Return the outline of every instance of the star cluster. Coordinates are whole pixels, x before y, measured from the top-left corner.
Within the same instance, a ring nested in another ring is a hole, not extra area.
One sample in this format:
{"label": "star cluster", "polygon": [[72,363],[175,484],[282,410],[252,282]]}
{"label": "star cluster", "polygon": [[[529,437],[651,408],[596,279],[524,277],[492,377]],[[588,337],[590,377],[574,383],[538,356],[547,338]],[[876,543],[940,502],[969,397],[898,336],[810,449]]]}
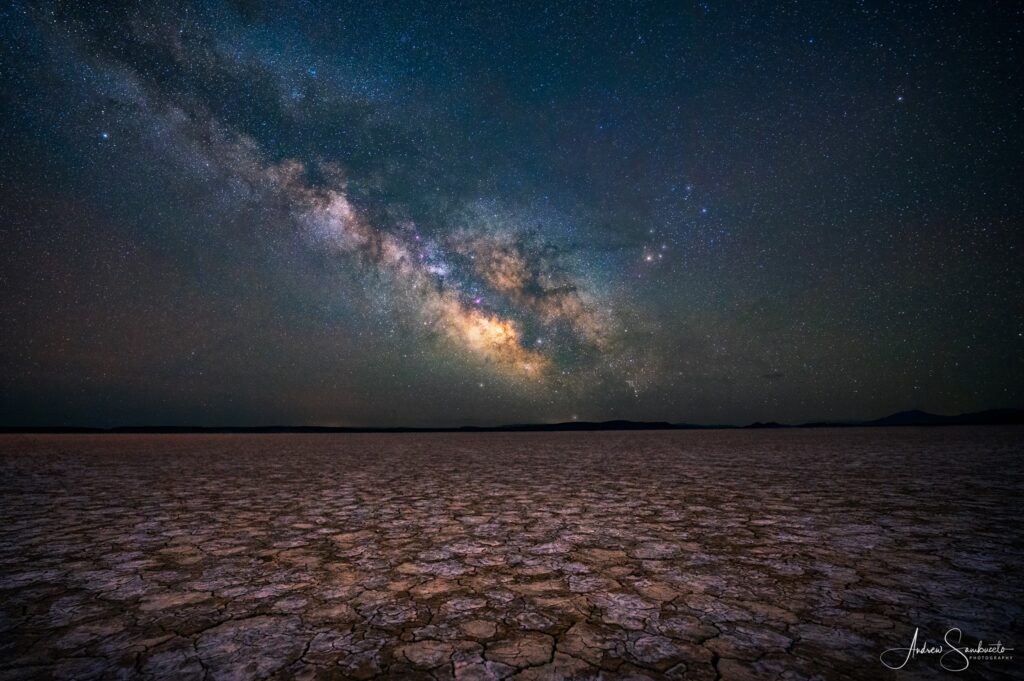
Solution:
{"label": "star cluster", "polygon": [[1024,288],[1021,264],[1021,12],[1012,6],[761,3],[242,3],[15,2],[0,9],[3,149],[0,170],[0,417],[5,423],[110,425],[127,423],[437,425],[618,418],[707,422],[871,417],[909,407],[948,412],[1024,404]]}

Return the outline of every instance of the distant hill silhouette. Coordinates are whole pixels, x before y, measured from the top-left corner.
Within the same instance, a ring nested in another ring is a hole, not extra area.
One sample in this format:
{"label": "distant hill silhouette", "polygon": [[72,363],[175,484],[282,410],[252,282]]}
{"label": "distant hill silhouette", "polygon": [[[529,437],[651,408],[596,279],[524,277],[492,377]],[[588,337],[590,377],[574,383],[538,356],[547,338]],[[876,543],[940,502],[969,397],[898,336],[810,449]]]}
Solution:
{"label": "distant hill silhouette", "polygon": [[755,422],[745,426],[745,428],[756,429],[769,429],[780,428],[793,427],[789,426],[773,421],[770,422]]}
{"label": "distant hill silhouette", "polygon": [[273,426],[238,427],[168,426],[129,426],[109,428],[50,426],[0,426],[0,433],[156,433],[163,434],[186,433],[366,433],[489,432],[557,432],[722,429],[744,428],[757,429],[847,427],[928,427],[970,425],[1024,425],[1024,409],[992,409],[983,411],[956,415],[939,415],[917,410],[903,411],[878,419],[866,421],[824,421],[790,425],[776,422],[756,422],[745,426],[723,425],[704,425],[681,423],[617,420],[596,422],[578,421],[548,424],[515,424],[495,426],[429,427],[395,427],[385,428],[361,427]]}
{"label": "distant hill silhouette", "polygon": [[993,409],[956,415],[941,415],[918,410],[903,411],[873,420],[861,422],[819,422],[803,424],[799,427],[883,427],[910,426],[917,427],[971,425],[1024,425],[1024,410],[1016,409]]}

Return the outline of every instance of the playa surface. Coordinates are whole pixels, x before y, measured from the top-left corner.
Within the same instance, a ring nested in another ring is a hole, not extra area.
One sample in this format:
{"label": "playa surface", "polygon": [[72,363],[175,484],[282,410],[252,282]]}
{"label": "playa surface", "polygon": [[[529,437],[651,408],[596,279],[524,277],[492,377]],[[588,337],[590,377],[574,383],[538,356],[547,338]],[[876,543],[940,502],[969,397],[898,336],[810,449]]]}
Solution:
{"label": "playa surface", "polygon": [[[1024,466],[1022,428],[939,428],[595,433],[338,435],[5,435],[0,443],[0,678],[105,678],[740,679],[1019,678],[1024,660],[1019,502]],[[898,672],[886,671],[878,657],[887,648],[908,647],[913,633],[938,643],[952,626],[961,629],[965,641],[1001,642],[1018,649],[1014,660],[972,660],[965,676],[942,671],[938,655],[919,655]]]}

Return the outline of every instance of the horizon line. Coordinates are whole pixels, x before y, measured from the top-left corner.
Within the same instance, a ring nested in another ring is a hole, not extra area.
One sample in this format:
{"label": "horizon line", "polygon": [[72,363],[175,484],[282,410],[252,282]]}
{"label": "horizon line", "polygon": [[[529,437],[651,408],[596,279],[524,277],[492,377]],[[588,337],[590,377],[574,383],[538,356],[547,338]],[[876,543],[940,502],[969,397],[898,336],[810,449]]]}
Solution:
{"label": "horizon line", "polygon": [[361,426],[273,425],[240,426],[236,425],[123,425],[106,427],[74,425],[0,425],[0,433],[46,434],[61,433],[101,434],[164,433],[424,433],[483,432],[605,431],[614,430],[692,430],[863,427],[982,425],[1024,425],[1024,408],[995,408],[980,411],[949,415],[935,414],[916,409],[896,412],[880,418],[865,420],[834,420],[826,419],[797,423],[784,423],[773,421],[756,421],[742,425],[732,424],[700,424],[684,422],[650,421],[619,419],[596,421],[573,421],[484,425],[432,426]]}

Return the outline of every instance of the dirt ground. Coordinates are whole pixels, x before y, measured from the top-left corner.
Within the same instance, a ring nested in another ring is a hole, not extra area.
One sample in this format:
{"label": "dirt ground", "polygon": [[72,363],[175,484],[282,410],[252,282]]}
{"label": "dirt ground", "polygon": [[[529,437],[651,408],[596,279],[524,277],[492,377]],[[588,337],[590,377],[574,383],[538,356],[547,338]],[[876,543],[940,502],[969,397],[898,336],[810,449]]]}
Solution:
{"label": "dirt ground", "polygon": [[[1024,649],[1021,509],[1024,470],[1024,428],[940,428],[527,434],[280,435],[5,435],[0,444],[0,678],[90,678],[759,679],[1021,678]],[[879,659],[884,650],[909,646],[912,635],[938,643],[955,626],[968,642],[1002,640],[1016,659],[973,660],[960,676],[943,670],[938,655],[917,655],[898,671],[888,671]]]}

